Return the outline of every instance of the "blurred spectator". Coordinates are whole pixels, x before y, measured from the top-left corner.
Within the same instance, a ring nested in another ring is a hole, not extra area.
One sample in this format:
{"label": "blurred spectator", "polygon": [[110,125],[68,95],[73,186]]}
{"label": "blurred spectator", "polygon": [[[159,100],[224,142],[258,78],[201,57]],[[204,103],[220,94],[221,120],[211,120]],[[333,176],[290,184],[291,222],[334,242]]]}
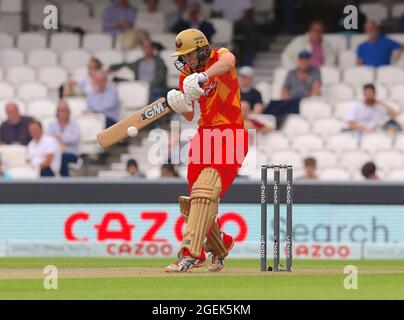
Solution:
{"label": "blurred spectator", "polygon": [[254,129],[260,132],[270,132],[274,130],[274,128],[269,124],[265,121],[259,118],[259,115],[255,114],[252,114],[250,104],[246,101],[241,101],[241,108],[243,113],[244,119],[244,128],[248,130],[249,129]]}
{"label": "blurred spectator", "polygon": [[390,64],[391,58],[394,60],[398,60],[404,50],[404,46],[401,44],[381,34],[378,26],[376,22],[372,20],[368,20],[365,24],[364,29],[368,39],[367,41],[359,45],[357,49],[357,64],[370,66],[377,67]]}
{"label": "blurred spectator", "polygon": [[65,101],[61,100],[58,105],[56,114],[57,120],[49,124],[47,131],[46,130],[47,135],[53,136],[59,143],[59,147],[62,153],[62,159],[60,173],[61,176],[65,177],[69,176],[69,170],[68,163],[76,163],[78,158],[80,137],[80,128],[76,122],[70,120],[70,110],[68,105]]}
{"label": "blurred spectator", "polygon": [[376,171],[377,171],[376,165],[372,162],[368,162],[364,164],[361,169],[362,176],[367,180],[380,180],[380,178],[377,173]]}
{"label": "blurred spectator", "polygon": [[210,43],[212,37],[215,32],[213,25],[205,19],[204,19],[202,15],[201,7],[198,3],[194,3],[189,6],[187,12],[180,17],[179,18],[171,29],[171,32],[177,34],[184,30],[191,28],[198,29],[204,33]]}
{"label": "blurred spectator", "polygon": [[254,69],[248,66],[243,66],[245,67],[240,68],[238,72],[239,78],[239,82],[241,94],[241,101],[247,102],[251,112],[253,113],[260,113],[263,111],[263,107],[261,94],[258,90],[254,88]]}
{"label": "blurred spectator", "polygon": [[317,163],[315,158],[312,157],[308,157],[304,159],[304,173],[300,178],[299,176],[299,180],[314,180],[318,179],[316,172],[317,168]]}
{"label": "blurred spectator", "polygon": [[330,42],[324,39],[323,40],[324,25],[320,20],[316,20],[311,23],[308,31],[306,34],[298,36],[289,43],[284,50],[281,57],[283,67],[291,69],[296,67],[296,57],[301,51],[305,50],[311,52],[310,62],[312,66],[317,67],[324,65],[331,65],[335,64],[336,54]]}
{"label": "blurred spectator", "polygon": [[4,169],[2,164],[2,160],[0,158],[0,180],[2,179],[7,180],[11,179],[11,178],[10,174],[6,171]]}
{"label": "blurred spectator", "polygon": [[186,14],[188,1],[186,0],[174,0],[174,3],[176,7],[176,10],[166,16],[167,25],[169,30],[171,30],[178,20],[182,19],[182,17]]}
{"label": "blurred spectator", "polygon": [[95,90],[94,89],[94,76],[97,71],[102,70],[103,64],[99,59],[92,57],[87,65],[88,72],[84,77],[78,81],[72,80],[68,81],[64,87],[63,96],[69,96],[74,95],[74,90],[76,86],[78,89],[80,94],[88,95],[91,91]]}
{"label": "blurred spectator", "polygon": [[127,167],[128,177],[133,178],[145,178],[145,175],[139,171],[137,161],[133,159],[129,159],[127,162]]}
{"label": "blurred spectator", "polygon": [[321,77],[319,69],[316,67],[311,66],[310,59],[311,57],[310,52],[303,50],[298,54],[298,67],[295,69],[288,72],[284,85],[282,89],[281,100],[272,100],[263,112],[267,114],[271,114],[277,117],[277,128],[280,128],[286,115],[290,113],[299,113],[299,104],[301,99],[305,97],[316,96],[320,95],[321,83]]}
{"label": "blurred spectator", "polygon": [[[142,20],[143,22],[141,28],[145,31],[150,35],[163,32],[162,27],[165,28],[165,17],[162,13],[158,8],[159,0],[143,0],[146,4],[146,10],[141,12]],[[145,25],[144,23],[144,22],[148,21]]]}
{"label": "blurred spectator", "polygon": [[104,32],[108,33],[115,36],[124,31],[132,29],[134,26],[136,12],[135,8],[130,5],[127,0],[111,0],[111,4],[104,10],[103,15],[103,28]]}
{"label": "blurred spectator", "polygon": [[161,168],[161,178],[166,178],[177,177],[179,176],[173,164],[163,164]]}
{"label": "blurred spectator", "polygon": [[0,144],[18,144],[27,145],[31,139],[29,135],[28,128],[29,124],[34,120],[30,117],[26,116],[22,116],[19,111],[17,104],[11,102],[7,103],[5,107],[7,118],[0,126]]}
{"label": "blurred spectator", "polygon": [[106,117],[106,128],[116,123],[118,118],[119,106],[119,100],[118,95],[116,89],[108,84],[108,77],[106,72],[102,71],[97,71],[94,76],[94,90],[90,92],[87,96],[87,105],[88,111],[98,113],[104,114]]}
{"label": "blurred spectator", "polygon": [[212,16],[220,16],[229,21],[234,23],[234,33],[237,35],[242,35],[243,38],[241,46],[242,61],[242,65],[246,65],[251,66],[256,52],[258,48],[258,32],[253,17],[253,8],[251,0],[240,0],[236,1],[232,0],[214,0]]}
{"label": "blurred spectator", "polygon": [[41,123],[35,120],[29,124],[29,133],[32,139],[29,143],[27,149],[27,162],[40,170],[40,177],[51,177],[56,175],[54,174],[59,172],[61,164],[61,154],[58,142],[52,136],[48,136],[43,133],[43,129]]}
{"label": "blurred spectator", "polygon": [[153,44],[150,40],[147,39],[142,42],[142,49],[145,56],[131,63],[124,63],[113,65],[110,67],[109,71],[116,71],[123,67],[129,68],[134,74],[136,80],[140,80],[148,82],[150,85],[150,94],[149,98],[150,102],[151,102],[165,95],[167,88],[167,68],[163,60],[156,53]]}
{"label": "blurred spectator", "polygon": [[[397,116],[398,112],[390,106],[383,102],[376,99],[376,90],[373,84],[366,84],[363,89],[364,95],[364,100],[351,103],[345,115],[345,129],[363,132],[372,132],[386,124],[386,117],[393,118]],[[395,125],[399,126],[398,123]]]}

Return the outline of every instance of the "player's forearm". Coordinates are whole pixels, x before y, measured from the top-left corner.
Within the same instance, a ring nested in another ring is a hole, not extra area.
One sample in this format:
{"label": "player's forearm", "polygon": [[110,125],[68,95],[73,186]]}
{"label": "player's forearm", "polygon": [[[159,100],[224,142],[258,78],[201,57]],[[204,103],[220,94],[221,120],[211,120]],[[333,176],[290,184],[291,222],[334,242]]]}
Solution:
{"label": "player's forearm", "polygon": [[205,71],[205,72],[209,78],[212,77],[219,76],[231,70],[235,65],[235,59],[234,55],[230,53],[226,53],[215,63],[209,68]]}

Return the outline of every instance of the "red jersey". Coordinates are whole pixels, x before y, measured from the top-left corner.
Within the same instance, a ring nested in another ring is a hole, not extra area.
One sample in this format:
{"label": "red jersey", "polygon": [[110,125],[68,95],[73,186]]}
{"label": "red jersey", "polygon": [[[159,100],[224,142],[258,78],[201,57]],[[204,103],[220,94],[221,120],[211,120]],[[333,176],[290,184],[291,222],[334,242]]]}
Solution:
{"label": "red jersey", "polygon": [[[243,126],[243,118],[240,101],[240,91],[236,69],[234,66],[230,71],[222,75],[210,78],[207,83],[204,84],[203,88],[205,92],[199,99],[201,116],[197,123],[201,127],[208,127],[224,125],[234,125],[234,124]],[[218,49],[212,50],[208,61],[204,70],[198,72],[202,72],[218,61],[223,54],[230,52],[227,48],[220,48]],[[179,81],[179,88],[183,93],[183,82],[186,76],[181,73]]]}

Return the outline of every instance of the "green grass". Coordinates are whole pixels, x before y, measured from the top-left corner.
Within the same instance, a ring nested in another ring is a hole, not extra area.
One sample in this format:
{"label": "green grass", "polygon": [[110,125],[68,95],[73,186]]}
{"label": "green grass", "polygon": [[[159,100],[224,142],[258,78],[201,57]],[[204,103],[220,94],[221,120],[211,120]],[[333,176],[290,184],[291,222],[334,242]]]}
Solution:
{"label": "green grass", "polygon": [[[206,274],[198,276],[186,274],[180,275],[137,276],[125,278],[60,278],[58,284],[58,290],[44,290],[43,285],[43,279],[0,279],[0,299],[404,299],[404,261],[307,261],[302,260],[294,262],[294,273],[281,275],[271,274],[212,275]],[[0,272],[6,268],[16,270],[23,268],[38,268],[40,274],[45,265],[53,264],[60,270],[64,268],[82,268],[85,273],[85,268],[155,267],[162,267],[168,264],[171,260],[163,259],[119,259],[45,258],[1,258],[0,263]],[[357,290],[346,290],[343,286],[344,275],[343,271],[344,265],[352,264],[358,267],[359,274]],[[259,259],[254,260],[229,260],[226,266],[230,270],[238,269],[259,270]],[[316,275],[307,275],[297,274],[301,271],[309,272],[314,271]],[[361,270],[366,270],[366,274],[361,274]],[[395,275],[392,270],[400,270]]]}

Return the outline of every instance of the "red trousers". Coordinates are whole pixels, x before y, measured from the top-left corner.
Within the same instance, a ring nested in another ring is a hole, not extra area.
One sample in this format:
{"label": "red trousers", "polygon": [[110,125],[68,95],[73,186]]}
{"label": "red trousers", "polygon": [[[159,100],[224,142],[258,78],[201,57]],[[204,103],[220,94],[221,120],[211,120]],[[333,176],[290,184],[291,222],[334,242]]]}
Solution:
{"label": "red trousers", "polygon": [[203,169],[211,167],[217,170],[221,176],[222,184],[222,189],[220,197],[222,198],[235,179],[248,151],[248,134],[242,125],[225,125],[206,128],[199,127],[197,132],[191,140],[190,144],[188,170],[187,176],[189,185],[191,191],[194,183]]}

